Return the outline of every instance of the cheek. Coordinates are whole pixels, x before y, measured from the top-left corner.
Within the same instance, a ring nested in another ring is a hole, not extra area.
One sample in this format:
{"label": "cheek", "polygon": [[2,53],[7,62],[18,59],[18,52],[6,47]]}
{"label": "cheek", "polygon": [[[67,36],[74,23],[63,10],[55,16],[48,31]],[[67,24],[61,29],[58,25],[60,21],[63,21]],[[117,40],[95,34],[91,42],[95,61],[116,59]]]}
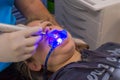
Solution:
{"label": "cheek", "polygon": [[38,58],[36,59],[38,60],[43,64],[47,54],[48,54],[48,53],[50,49],[50,48],[47,43],[48,42],[41,42],[38,47],[34,58]]}

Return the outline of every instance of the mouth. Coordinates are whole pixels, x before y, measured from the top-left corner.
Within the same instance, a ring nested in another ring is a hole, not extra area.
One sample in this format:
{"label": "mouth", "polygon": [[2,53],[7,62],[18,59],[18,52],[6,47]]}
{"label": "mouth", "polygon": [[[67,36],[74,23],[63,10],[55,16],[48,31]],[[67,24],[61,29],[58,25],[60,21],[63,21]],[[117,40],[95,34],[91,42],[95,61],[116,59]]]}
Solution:
{"label": "mouth", "polygon": [[57,47],[63,47],[68,44],[69,40],[68,37]]}
{"label": "mouth", "polygon": [[64,41],[57,47],[62,48],[67,46],[68,47],[69,42],[70,44],[70,40],[71,36],[70,38],[68,31],[67,33],[67,37],[68,38],[64,39]]}
{"label": "mouth", "polygon": [[67,38],[68,37],[67,32],[66,30],[53,30],[53,31],[49,33],[46,35],[47,37],[48,42],[51,47],[55,48],[65,43]]}

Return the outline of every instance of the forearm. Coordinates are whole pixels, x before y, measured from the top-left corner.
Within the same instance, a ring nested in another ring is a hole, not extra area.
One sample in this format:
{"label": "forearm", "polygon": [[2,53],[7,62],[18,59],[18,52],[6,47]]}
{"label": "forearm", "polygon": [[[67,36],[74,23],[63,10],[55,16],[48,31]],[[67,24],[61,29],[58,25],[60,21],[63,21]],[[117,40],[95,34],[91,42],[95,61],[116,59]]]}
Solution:
{"label": "forearm", "polygon": [[37,20],[42,20],[45,21],[43,20],[47,21],[46,20],[51,22],[55,25],[59,25],[58,24],[55,20],[54,18],[48,11],[40,0],[15,0],[16,7],[18,8],[27,19],[28,21]]}

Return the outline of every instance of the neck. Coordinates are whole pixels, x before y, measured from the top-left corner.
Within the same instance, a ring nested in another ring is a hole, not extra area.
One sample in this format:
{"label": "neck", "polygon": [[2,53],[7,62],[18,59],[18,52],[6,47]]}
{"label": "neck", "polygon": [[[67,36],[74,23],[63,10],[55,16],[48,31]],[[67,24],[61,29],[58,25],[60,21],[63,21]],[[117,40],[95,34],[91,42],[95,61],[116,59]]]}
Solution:
{"label": "neck", "polygon": [[55,72],[64,66],[72,62],[76,62],[81,60],[81,54],[77,51],[75,50],[72,56],[70,57],[72,58],[70,58],[62,64],[59,65],[54,68],[53,72]]}

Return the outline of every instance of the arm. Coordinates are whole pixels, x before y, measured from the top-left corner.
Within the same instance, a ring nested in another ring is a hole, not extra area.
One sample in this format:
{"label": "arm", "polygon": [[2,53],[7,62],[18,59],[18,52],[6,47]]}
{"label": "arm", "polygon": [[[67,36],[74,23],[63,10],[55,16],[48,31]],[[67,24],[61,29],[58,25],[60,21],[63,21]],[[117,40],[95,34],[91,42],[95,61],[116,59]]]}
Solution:
{"label": "arm", "polygon": [[47,21],[46,20],[51,22],[55,25],[59,25],[58,24],[55,20],[54,18],[48,11],[40,0],[15,0],[15,4],[16,6],[27,19],[28,21],[37,20],[42,20],[45,21],[43,20]]}

